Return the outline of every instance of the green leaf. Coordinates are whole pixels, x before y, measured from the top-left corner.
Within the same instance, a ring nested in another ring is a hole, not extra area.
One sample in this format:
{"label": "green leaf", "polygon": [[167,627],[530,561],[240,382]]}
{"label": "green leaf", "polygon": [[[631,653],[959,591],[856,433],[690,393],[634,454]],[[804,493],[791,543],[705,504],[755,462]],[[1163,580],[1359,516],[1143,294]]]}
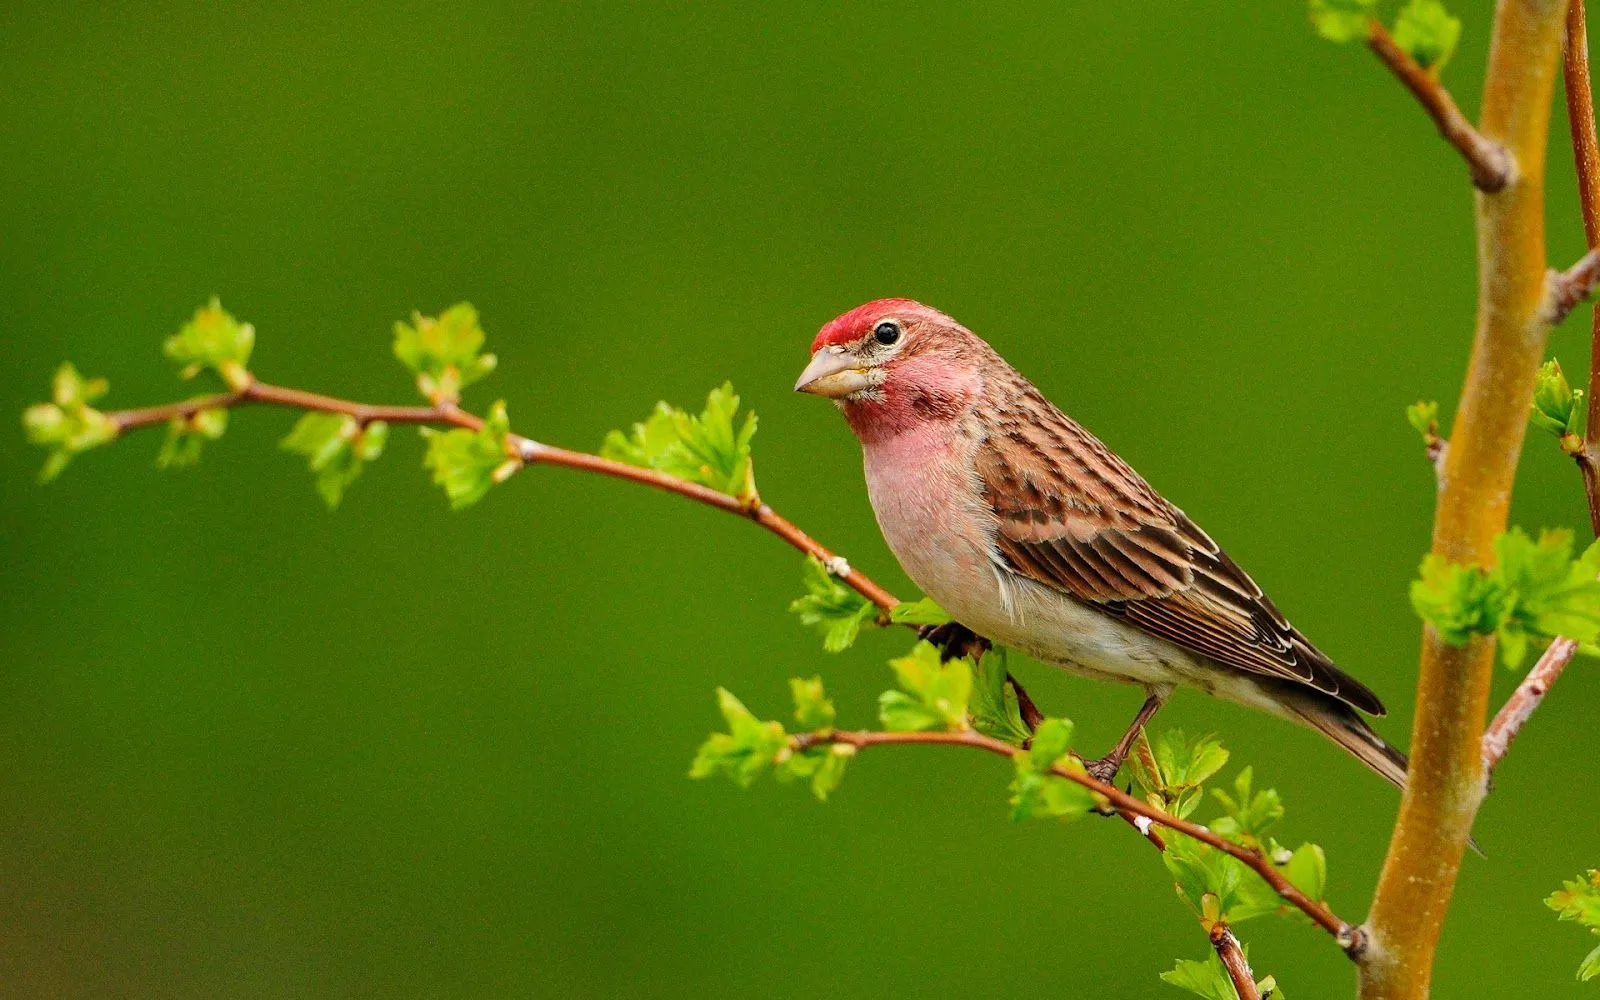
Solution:
{"label": "green leaf", "polygon": [[1015,775],[1010,788],[1011,817],[1015,821],[1031,818],[1058,818],[1069,820],[1081,817],[1098,807],[1094,793],[1080,784],[1051,773],[1041,773],[1028,751],[1021,751],[1014,757]]}
{"label": "green leaf", "polygon": [[789,740],[782,726],[779,722],[758,720],[733,694],[719,687],[717,693],[719,709],[728,726],[728,732],[712,734],[699,748],[688,775],[696,779],[721,774],[743,787],[748,787],[760,776],[773,767],[780,755],[789,753]]}
{"label": "green leaf", "polygon": [[971,720],[973,727],[984,734],[1019,747],[1033,735],[1021,716],[1020,705],[1014,688],[1008,683],[1010,651],[1004,647],[996,646],[978,660],[970,704]]}
{"label": "green leaf", "polygon": [[1035,732],[1030,749],[1018,751],[1013,757],[1015,775],[1010,788],[1013,820],[1048,817],[1076,819],[1097,807],[1096,796],[1091,790],[1054,772],[1060,767],[1082,774],[1082,764],[1069,755],[1074,724],[1067,720],[1051,718],[1043,721]]}
{"label": "green leaf", "polygon": [[1432,436],[1437,434],[1439,405],[1434,401],[1421,401],[1407,406],[1406,413],[1408,422],[1418,433],[1427,444]]}
{"label": "green leaf", "polygon": [[1542,365],[1537,375],[1530,421],[1536,428],[1545,431],[1561,441],[1565,450],[1581,449],[1586,419],[1586,407],[1583,402],[1583,392],[1570,387],[1558,361],[1552,360]]}
{"label": "green leaf", "polygon": [[1220,789],[1212,789],[1211,793],[1223,806],[1226,814],[1210,824],[1212,830],[1222,836],[1247,846],[1259,849],[1265,845],[1265,834],[1284,816],[1284,808],[1276,789],[1265,789],[1258,792],[1253,791],[1253,768],[1246,766],[1235,778],[1232,795]]}
{"label": "green leaf", "polygon": [[1159,735],[1153,743],[1141,737],[1129,762],[1134,778],[1150,802],[1184,819],[1199,805],[1203,795],[1202,785],[1226,764],[1229,754],[1216,737],[1207,734],[1189,742],[1182,730],[1169,730]]}
{"label": "green leaf", "polygon": [[950,623],[953,619],[946,611],[930,598],[925,598],[912,602],[902,602],[890,609],[889,616],[892,623],[900,625],[919,626],[938,626]]}
{"label": "green leaf", "polygon": [[1323,38],[1340,43],[1363,39],[1367,36],[1369,24],[1376,0],[1309,0],[1309,16],[1315,29]]}
{"label": "green leaf", "polygon": [[1563,881],[1563,888],[1545,898],[1545,904],[1558,913],[1559,919],[1575,921],[1600,933],[1600,869],[1591,870],[1582,878]]}
{"label": "green leaf", "polygon": [[1266,882],[1240,861],[1221,851],[1173,831],[1168,838],[1168,847],[1163,857],[1179,896],[1192,908],[1208,931],[1217,923],[1238,924],[1279,910],[1282,901]]}
{"label": "green leaf", "polygon": [[1491,634],[1499,624],[1506,596],[1481,568],[1452,563],[1443,557],[1430,553],[1422,561],[1418,578],[1410,586],[1410,597],[1414,610],[1423,620],[1432,624],[1444,642],[1451,645],[1461,645],[1478,635]]}
{"label": "green leaf", "polygon": [[1530,639],[1547,639],[1561,634],[1582,642],[1592,642],[1600,637],[1600,580],[1595,579],[1600,563],[1600,547],[1592,544],[1580,559],[1572,558],[1573,534],[1565,530],[1544,530],[1535,544],[1522,530],[1513,528],[1496,540],[1497,563],[1489,576],[1508,597],[1501,606],[1495,631],[1501,642],[1502,658],[1512,668],[1520,664]]}
{"label": "green leaf", "polygon": [[24,411],[22,421],[30,443],[50,450],[39,476],[40,482],[48,482],[60,474],[74,456],[114,440],[119,434],[118,428],[107,415],[89,405],[108,391],[108,383],[104,378],[85,379],[71,363],[64,363],[57,369],[52,382],[52,402],[33,405]]}
{"label": "green leaf", "polygon": [[831,731],[836,717],[834,705],[826,695],[820,676],[808,679],[790,678],[790,685],[795,705],[795,717],[801,728],[812,731]]}
{"label": "green leaf", "polygon": [[877,607],[831,574],[823,563],[814,556],[808,556],[803,569],[803,580],[807,593],[791,603],[789,610],[798,615],[803,625],[814,628],[822,635],[824,649],[831,653],[839,652],[853,644],[863,626],[874,623],[877,616]]}
{"label": "green leaf", "polygon": [[709,393],[705,409],[696,417],[660,401],[646,422],[634,424],[630,434],[612,430],[606,438],[599,454],[612,460],[657,470],[752,503],[757,499],[750,446],[757,426],[755,413],[747,413],[742,422],[736,421],[740,400],[728,382]]}
{"label": "green leaf", "polygon": [[197,462],[202,452],[205,441],[221,439],[226,430],[228,419],[228,411],[220,408],[211,408],[198,411],[187,416],[178,416],[169,421],[166,438],[156,460],[157,467],[162,469],[190,467]]}
{"label": "green leaf", "polygon": [[1050,718],[1043,721],[1035,732],[1028,754],[1030,764],[1035,771],[1042,773],[1049,771],[1062,761],[1070,751],[1074,725],[1069,720]]}
{"label": "green leaf", "polygon": [[461,389],[492,373],[498,363],[495,355],[479,353],[486,340],[476,309],[468,303],[458,303],[434,318],[414,312],[411,324],[395,322],[394,355],[416,374],[419,391],[435,403],[458,400]]}
{"label": "green leaf", "polygon": [[[1600,870],[1590,870],[1585,877],[1563,882],[1563,889],[1554,893],[1545,900],[1546,905],[1557,912],[1559,919],[1576,921],[1587,927],[1595,934],[1600,935]],[[1600,975],[1600,946],[1586,956],[1578,969],[1578,979],[1586,981]]]}
{"label": "green leaf", "polygon": [[963,730],[968,727],[968,705],[972,688],[972,667],[964,658],[941,663],[941,653],[930,643],[921,640],[907,656],[889,661],[902,690],[884,692],[879,699],[881,722],[891,731]]}
{"label": "green leaf", "polygon": [[813,746],[787,756],[780,752],[778,758],[780,762],[776,774],[780,781],[804,780],[808,782],[814,796],[820,801],[826,801],[830,794],[840,786],[847,765],[857,750],[848,744],[836,743]]}
{"label": "green leaf", "polygon": [[1319,844],[1304,843],[1294,851],[1286,864],[1279,866],[1283,875],[1309,898],[1319,901],[1325,899],[1327,880],[1327,866],[1325,852]]}
{"label": "green leaf", "polygon": [[255,331],[251,324],[241,322],[221,308],[218,298],[213,298],[207,305],[199,308],[189,322],[164,342],[163,351],[168,358],[183,366],[181,376],[187,380],[206,368],[213,370],[235,389],[242,388],[251,381],[247,366],[255,341]]}
{"label": "green leaf", "polygon": [[433,481],[444,488],[453,509],[461,509],[476,503],[495,485],[504,481],[521,468],[522,463],[509,452],[509,421],[504,402],[498,400],[491,409],[483,427],[476,431],[461,428],[444,431],[426,427],[420,429],[428,445],[423,464],[431,470]]}
{"label": "green leaf", "polygon": [[1396,45],[1406,52],[1421,66],[1437,74],[1449,60],[1456,48],[1461,33],[1461,21],[1449,15],[1440,0],[1413,0],[1401,10],[1392,33]]}
{"label": "green leaf", "polygon": [[1160,980],[1208,1000],[1239,1000],[1238,994],[1227,971],[1216,954],[1212,952],[1203,960],[1178,959],[1173,970],[1160,974]]}
{"label": "green leaf", "polygon": [[1587,981],[1600,975],[1600,945],[1589,953],[1579,967],[1577,978],[1582,981]]}
{"label": "green leaf", "polygon": [[358,477],[364,465],[380,456],[388,436],[388,425],[378,420],[363,427],[355,418],[343,414],[308,412],[302,416],[291,431],[279,444],[283,449],[306,456],[309,469],[315,474],[317,490],[331,510],[337,508],[347,487]]}

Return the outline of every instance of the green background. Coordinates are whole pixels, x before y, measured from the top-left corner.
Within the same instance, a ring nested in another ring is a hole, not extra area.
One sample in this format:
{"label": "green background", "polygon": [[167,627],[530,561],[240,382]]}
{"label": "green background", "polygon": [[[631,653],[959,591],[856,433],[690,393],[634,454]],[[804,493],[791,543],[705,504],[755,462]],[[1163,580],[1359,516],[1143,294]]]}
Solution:
{"label": "green background", "polygon": [[[1384,733],[1406,742],[1419,629],[1404,594],[1428,535],[1433,484],[1402,406],[1457,391],[1474,310],[1471,200],[1464,170],[1401,88],[1361,49],[1320,42],[1297,4],[803,5],[230,5],[7,5],[0,12],[0,412],[42,399],[62,358],[113,380],[112,407],[186,395],[157,345],[212,293],[260,332],[253,366],[264,379],[377,401],[408,401],[409,379],[388,353],[392,321],[467,298],[479,307],[502,366],[467,402],[506,397],[516,430],[585,449],[662,398],[692,404],[727,377],[762,415],[756,469],[769,502],[902,595],[913,593],[880,540],[864,495],[857,447],[830,406],[789,391],[820,323],[872,296],[914,295],[966,321],[1227,545],[1311,637],[1390,702]],[[877,633],[832,658],[784,610],[799,588],[799,558],[770,536],[715,512],[619,482],[532,468],[460,516],[426,480],[415,435],[403,430],[330,516],[298,460],[275,449],[292,416],[253,409],[188,473],[156,473],[157,432],[81,458],[48,488],[15,420],[0,454],[0,993],[31,997],[838,996],[1175,996],[1155,974],[1206,946],[1150,849],[1116,822],[1010,824],[1003,763],[936,748],[864,755],[825,807],[797,788],[685,780],[721,683],[770,716],[786,710],[786,677],[823,673],[849,722],[865,724],[905,635]],[[1572,971],[1591,942],[1540,905],[1543,894],[1600,858],[1594,781],[1596,668],[1580,661],[1516,747],[1477,826],[1489,860],[1468,859],[1442,951],[1436,997],[1581,996]],[[1362,915],[1398,796],[1310,733],[1189,693],[1164,721],[1217,732],[1288,800],[1287,839],[1327,846],[1337,910]],[[1276,972],[1293,998],[1347,995],[1347,964],[1318,932],[1267,919],[1244,927],[1259,973]],[[1087,749],[1110,742],[1139,695],[1033,667],[1025,676],[1048,709],[1077,720]],[[1546,438],[1533,441],[1513,515],[1523,525],[1584,524],[1578,476]],[[1583,240],[1559,112],[1551,196],[1552,259],[1574,258]],[[1488,4],[1457,2],[1465,41],[1446,77],[1471,112],[1487,44]],[[1586,309],[1552,346],[1581,370]]]}

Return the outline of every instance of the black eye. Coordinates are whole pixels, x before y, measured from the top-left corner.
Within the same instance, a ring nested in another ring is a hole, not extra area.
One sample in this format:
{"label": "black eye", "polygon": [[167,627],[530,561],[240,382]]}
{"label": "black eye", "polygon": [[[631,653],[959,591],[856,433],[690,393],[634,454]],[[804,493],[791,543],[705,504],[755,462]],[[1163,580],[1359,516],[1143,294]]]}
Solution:
{"label": "black eye", "polygon": [[874,339],[880,344],[887,346],[895,343],[900,337],[902,332],[899,324],[893,321],[886,320],[876,325],[873,332]]}

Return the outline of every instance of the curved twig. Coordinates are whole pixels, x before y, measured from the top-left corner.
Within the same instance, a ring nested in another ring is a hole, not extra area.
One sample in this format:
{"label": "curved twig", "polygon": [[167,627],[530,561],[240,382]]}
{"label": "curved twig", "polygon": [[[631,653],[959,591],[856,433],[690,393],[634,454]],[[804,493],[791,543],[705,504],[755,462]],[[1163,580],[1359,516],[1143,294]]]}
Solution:
{"label": "curved twig", "polygon": [[[559,466],[635,482],[678,495],[752,521],[799,550],[841,570],[838,578],[886,613],[900,602],[896,597],[764,503],[748,501],[650,469],[629,465],[592,454],[555,447],[513,433],[507,437],[507,455],[524,463]],[[433,407],[372,405],[265,383],[251,377],[239,390],[160,406],[107,412],[106,416],[120,432],[162,424],[209,409],[224,409],[250,405],[269,405],[347,415],[364,424],[375,421],[449,426],[478,431],[483,425],[483,419],[448,402]]]}
{"label": "curved twig", "polygon": [[[1081,772],[1057,765],[1052,773],[1102,795],[1117,811],[1186,835],[1235,858],[1256,872],[1281,898],[1328,932],[1353,959],[1364,950],[1364,938],[1359,929],[1336,915],[1322,902],[1314,900],[1293,885],[1263,854],[1227,840],[1207,828],[1172,815],[1120,789]],[[916,744],[962,746],[1009,758],[1020,752],[1017,747],[973,730],[902,732],[836,730],[829,733],[798,734],[790,738],[794,750],[825,744],[843,744],[860,749],[874,746]],[[1136,828],[1142,828],[1136,820],[1130,820]]]}

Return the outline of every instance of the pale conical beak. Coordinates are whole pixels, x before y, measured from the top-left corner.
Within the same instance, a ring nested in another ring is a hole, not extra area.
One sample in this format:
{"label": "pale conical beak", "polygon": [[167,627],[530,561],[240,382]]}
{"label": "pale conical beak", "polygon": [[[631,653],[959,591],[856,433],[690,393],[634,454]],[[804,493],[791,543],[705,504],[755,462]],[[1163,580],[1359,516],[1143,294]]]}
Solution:
{"label": "pale conical beak", "polygon": [[824,348],[816,353],[798,379],[794,387],[796,391],[837,399],[867,388],[871,388],[873,384],[869,376],[869,370],[852,353],[832,348]]}

